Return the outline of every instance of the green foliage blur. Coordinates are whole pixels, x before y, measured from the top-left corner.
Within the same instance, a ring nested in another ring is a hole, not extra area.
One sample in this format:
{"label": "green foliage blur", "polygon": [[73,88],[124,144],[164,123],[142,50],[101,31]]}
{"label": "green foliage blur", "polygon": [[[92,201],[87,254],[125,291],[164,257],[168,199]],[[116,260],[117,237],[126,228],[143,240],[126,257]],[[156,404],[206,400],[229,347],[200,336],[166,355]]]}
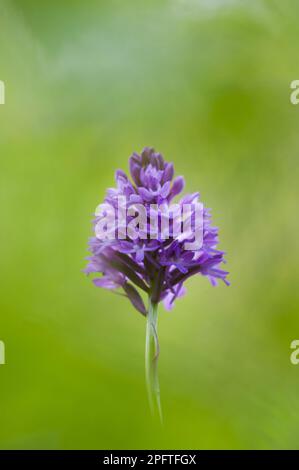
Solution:
{"label": "green foliage blur", "polygon": [[[1,293],[0,338],[6,345],[6,365],[0,367],[0,448],[5,449],[131,449],[196,448],[201,449],[298,448],[299,393],[299,368],[290,363],[290,342],[299,338],[298,198],[299,108],[290,104],[290,82],[299,78],[298,58],[299,6],[297,0],[151,0],[91,0],[87,2],[60,0],[0,0],[0,78],[6,85],[6,104],[0,106]],[[188,293],[169,313],[160,308],[159,331],[161,350],[159,370],[165,424],[163,428],[156,427],[149,414],[144,378],[145,321],[125,299],[95,287],[83,273],[94,208],[102,201],[106,188],[114,185],[114,170],[120,168],[126,170],[129,155],[151,145],[175,163],[176,173],[185,175],[188,192],[199,190],[206,206],[212,208],[213,221],[220,229],[220,247],[226,251],[232,286],[213,288],[205,278],[196,277],[187,284]]]}

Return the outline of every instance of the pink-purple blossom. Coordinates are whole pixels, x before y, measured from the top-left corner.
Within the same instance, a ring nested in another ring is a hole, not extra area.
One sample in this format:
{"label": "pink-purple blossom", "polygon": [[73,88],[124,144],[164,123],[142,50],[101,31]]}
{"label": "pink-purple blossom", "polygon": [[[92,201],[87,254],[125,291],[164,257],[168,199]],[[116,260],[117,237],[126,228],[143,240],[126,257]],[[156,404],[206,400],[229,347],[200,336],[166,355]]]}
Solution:
{"label": "pink-purple blossom", "polygon": [[[163,237],[160,229],[163,216],[163,208],[168,208],[174,199],[183,191],[185,183],[182,176],[174,177],[174,168],[172,163],[165,162],[161,154],[156,152],[151,148],[145,148],[140,155],[135,153],[129,158],[130,178],[121,169],[115,172],[116,187],[108,189],[103,203],[110,205],[119,215],[119,196],[127,198],[124,210],[141,203],[145,208],[147,219],[145,226],[134,239],[120,230],[116,230],[114,237],[102,239],[95,236],[90,239],[89,248],[91,255],[88,259],[88,264],[85,270],[86,274],[95,273],[96,277],[93,281],[96,286],[112,290],[121,290],[139,312],[146,315],[147,311],[140,293],[144,292],[149,296],[152,303],[156,304],[162,301],[167,309],[171,308],[176,298],[181,297],[185,291],[184,283],[192,276],[201,275],[207,277],[214,286],[219,279],[228,285],[227,277],[228,272],[219,267],[224,261],[224,252],[217,249],[218,239],[218,228],[211,226],[211,218],[209,209],[203,208],[202,244],[199,248],[192,250],[186,248],[185,241],[193,236],[188,233],[177,235],[174,229],[176,223],[180,226],[181,222],[176,215],[170,215],[171,225],[168,239]],[[177,203],[181,208],[185,204],[189,204],[194,208],[199,201],[199,193],[185,195]],[[157,205],[157,233],[154,240],[149,226],[150,218],[153,205]],[[94,222],[95,226],[99,221],[102,215],[96,215]],[[125,221],[133,220],[131,215]],[[195,215],[191,212],[191,218]]]}

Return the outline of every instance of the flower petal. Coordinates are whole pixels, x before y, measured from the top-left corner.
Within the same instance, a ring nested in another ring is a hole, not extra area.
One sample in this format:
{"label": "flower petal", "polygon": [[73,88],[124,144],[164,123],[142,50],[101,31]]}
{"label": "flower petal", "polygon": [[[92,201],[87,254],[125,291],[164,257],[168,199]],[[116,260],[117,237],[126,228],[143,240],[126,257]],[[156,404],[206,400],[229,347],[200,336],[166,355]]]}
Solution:
{"label": "flower petal", "polygon": [[146,316],[147,312],[145,306],[141,297],[137,290],[135,289],[133,285],[127,282],[123,285],[124,292],[125,291],[127,296],[131,302],[134,307],[143,315]]}

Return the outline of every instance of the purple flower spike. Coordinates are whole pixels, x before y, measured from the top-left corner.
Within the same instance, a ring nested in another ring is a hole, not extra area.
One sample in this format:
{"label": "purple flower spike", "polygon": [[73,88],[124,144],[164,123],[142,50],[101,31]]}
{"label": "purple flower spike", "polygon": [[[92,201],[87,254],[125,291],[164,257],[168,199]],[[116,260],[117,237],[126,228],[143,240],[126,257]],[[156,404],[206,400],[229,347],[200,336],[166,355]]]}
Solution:
{"label": "purple flower spike", "polygon": [[[173,308],[176,299],[183,296],[185,292],[185,283],[191,276],[204,275],[214,287],[219,279],[229,286],[227,279],[228,272],[221,269],[220,265],[224,262],[224,252],[217,249],[218,239],[218,229],[212,226],[210,212],[199,200],[199,193],[187,194],[175,203],[173,201],[184,190],[185,182],[182,176],[174,177],[174,168],[172,163],[165,162],[163,157],[152,148],[145,147],[141,154],[133,153],[129,160],[130,179],[123,170],[117,170],[115,174],[116,187],[108,189],[103,204],[97,208],[94,221],[95,235],[89,242],[90,256],[85,270],[86,274],[96,273],[97,277],[93,281],[95,286],[115,291],[120,290],[127,297],[136,310],[147,317],[146,351],[147,357],[147,380],[150,403],[156,402],[161,417],[161,408],[157,386],[156,367],[159,348],[157,337],[157,306],[162,301],[167,309]],[[144,303],[144,294],[148,296],[148,309]]]}
{"label": "purple flower spike", "polygon": [[[85,272],[97,272],[103,274],[103,281],[95,279],[95,285],[108,289],[123,289],[125,294],[136,308],[136,300],[134,303],[132,292],[126,288],[126,282],[131,282],[135,287],[149,293],[153,302],[158,303],[162,300],[181,297],[174,294],[179,284],[181,293],[184,282],[193,275],[200,274],[207,277],[213,286],[217,284],[217,278],[228,284],[226,277],[228,273],[218,268],[224,260],[224,252],[217,250],[218,236],[218,230],[210,225],[209,210],[204,208],[203,223],[203,242],[200,250],[186,250],[184,236],[171,235],[167,240],[159,239],[159,233],[154,241],[150,235],[150,228],[146,227],[142,238],[138,237],[134,240],[129,237],[118,237],[116,232],[115,238],[102,240],[97,238],[92,238],[89,247],[92,254]],[[113,206],[117,212],[119,208],[117,197],[122,196],[126,198],[125,209],[131,207],[135,204],[143,204],[149,219],[153,204],[164,208],[169,206],[173,198],[182,192],[184,185],[184,178],[178,175],[174,180],[174,168],[172,163],[165,162],[161,154],[157,153],[151,148],[145,148],[139,156],[136,152],[129,158],[132,183],[123,170],[117,170],[115,175],[117,188],[108,190],[105,201]],[[179,205],[198,203],[198,193],[186,195],[179,201]],[[116,282],[116,272],[123,278],[123,282]],[[158,209],[159,225],[162,217]]]}

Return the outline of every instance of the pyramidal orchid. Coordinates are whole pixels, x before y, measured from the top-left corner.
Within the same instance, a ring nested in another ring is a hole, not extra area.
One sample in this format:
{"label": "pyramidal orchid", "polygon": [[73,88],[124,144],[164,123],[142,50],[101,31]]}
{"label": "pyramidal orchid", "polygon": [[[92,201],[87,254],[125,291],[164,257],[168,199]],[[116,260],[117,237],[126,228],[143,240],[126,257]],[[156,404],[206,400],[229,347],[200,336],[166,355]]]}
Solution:
{"label": "pyramidal orchid", "polygon": [[[172,163],[165,162],[161,154],[156,152],[151,148],[145,148],[140,155],[135,153],[129,158],[130,178],[121,169],[115,172],[116,187],[108,189],[103,203],[96,208],[94,222],[94,234],[89,243],[90,256],[85,270],[86,274],[95,273],[94,284],[98,287],[120,292],[129,299],[134,308],[146,318],[146,335],[145,358],[146,380],[151,410],[162,416],[157,368],[159,353],[159,345],[157,333],[158,305],[162,301],[166,309],[171,309],[176,299],[183,296],[185,292],[185,282],[192,276],[200,275],[208,278],[214,287],[219,279],[228,285],[227,277],[228,273],[219,267],[224,261],[224,252],[217,249],[218,239],[218,229],[211,225],[210,211],[200,202],[198,193],[190,194],[177,198],[184,188],[184,179],[181,175],[174,178],[174,168]],[[147,306],[143,300],[147,295]]]}

